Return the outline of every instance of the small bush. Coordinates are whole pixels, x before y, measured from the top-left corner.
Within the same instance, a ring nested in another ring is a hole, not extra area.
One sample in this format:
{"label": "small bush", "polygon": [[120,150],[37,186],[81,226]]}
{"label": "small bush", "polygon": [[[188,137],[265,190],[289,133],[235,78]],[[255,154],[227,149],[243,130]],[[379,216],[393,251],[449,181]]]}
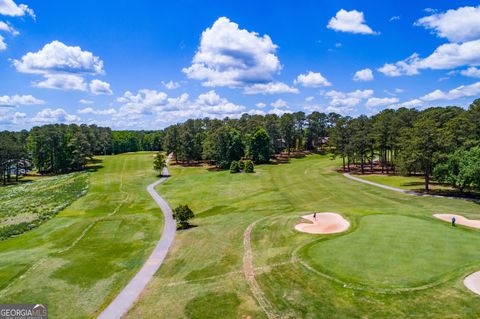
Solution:
{"label": "small bush", "polygon": [[229,169],[230,165],[230,163],[226,161],[222,161],[218,163],[219,168],[224,169]]}
{"label": "small bush", "polygon": [[244,170],[245,168],[245,162],[243,160],[239,160],[241,161],[238,161],[238,165],[240,170]]}
{"label": "small bush", "polygon": [[252,161],[250,160],[246,160],[244,165],[245,165],[244,171],[246,172],[244,173],[254,173],[254,165]]}
{"label": "small bush", "polygon": [[187,206],[189,205],[178,205],[173,211],[173,218],[176,220],[177,224],[177,229],[185,229],[189,227],[188,219],[189,220],[193,218],[194,218],[194,214],[192,210]]}
{"label": "small bush", "polygon": [[239,165],[237,161],[232,161],[230,167],[230,173],[239,173],[240,171]]}

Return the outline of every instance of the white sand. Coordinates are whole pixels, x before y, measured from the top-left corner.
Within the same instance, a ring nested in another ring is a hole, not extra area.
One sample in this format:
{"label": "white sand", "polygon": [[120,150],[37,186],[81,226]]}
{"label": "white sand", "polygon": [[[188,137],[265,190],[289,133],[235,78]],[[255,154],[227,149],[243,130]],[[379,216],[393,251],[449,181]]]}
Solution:
{"label": "white sand", "polygon": [[480,228],[480,220],[472,220],[467,218],[460,215],[452,214],[434,214],[433,216],[437,218],[451,223],[452,216],[453,218],[454,216],[456,220],[456,224],[462,225],[475,228]]}
{"label": "white sand", "polygon": [[465,277],[463,282],[466,287],[473,292],[480,295],[480,271],[477,271]]}
{"label": "white sand", "polygon": [[342,232],[348,229],[351,224],[344,218],[340,214],[328,212],[323,213],[316,213],[316,217],[315,220],[312,213],[301,217],[306,220],[311,221],[311,223],[300,223],[295,226],[295,229],[299,231],[314,234],[329,234]]}

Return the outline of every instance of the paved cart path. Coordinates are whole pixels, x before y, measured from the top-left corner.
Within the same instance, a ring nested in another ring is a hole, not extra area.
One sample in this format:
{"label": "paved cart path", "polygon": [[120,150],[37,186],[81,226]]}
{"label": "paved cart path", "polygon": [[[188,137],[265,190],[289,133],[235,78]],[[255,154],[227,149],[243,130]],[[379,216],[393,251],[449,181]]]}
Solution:
{"label": "paved cart path", "polygon": [[348,173],[343,173],[344,176],[352,180],[371,185],[385,189],[403,193],[405,194],[417,196],[431,197],[444,198],[454,199],[458,199],[475,202],[478,202],[479,200],[474,198],[462,197],[458,196],[438,195],[426,194],[419,192],[412,191],[389,186],[382,184],[377,183],[363,179],[355,177]]}
{"label": "paved cart path", "polygon": [[98,319],[113,319],[120,318],[125,315],[132,306],[153,276],[162,264],[174,239],[176,228],[176,223],[172,216],[172,211],[168,204],[154,189],[157,185],[165,181],[168,177],[168,170],[165,166],[163,173],[164,177],[147,187],[147,190],[152,197],[161,209],[164,215],[165,224],[163,232],[161,237],[155,248],[140,270],[120,293],[98,317]]}

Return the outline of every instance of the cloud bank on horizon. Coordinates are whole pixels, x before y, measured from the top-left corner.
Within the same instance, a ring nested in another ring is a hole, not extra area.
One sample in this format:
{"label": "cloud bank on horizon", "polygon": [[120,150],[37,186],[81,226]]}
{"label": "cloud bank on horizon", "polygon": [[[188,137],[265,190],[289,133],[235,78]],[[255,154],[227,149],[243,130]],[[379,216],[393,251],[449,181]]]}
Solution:
{"label": "cloud bank on horizon", "polygon": [[[124,43],[122,33],[106,39],[100,35],[80,31],[60,32],[55,21],[40,3],[38,9],[12,0],[0,0],[0,78],[12,78],[0,91],[0,129],[19,129],[49,123],[82,123],[104,125],[119,129],[156,129],[190,118],[211,118],[238,117],[245,113],[252,115],[277,114],[300,111],[336,112],[345,115],[372,114],[386,108],[439,106],[456,104],[464,107],[480,95],[480,29],[480,6],[466,5],[451,8],[433,9],[417,8],[407,12],[381,12],[339,4],[328,6],[329,16],[324,17],[323,23],[313,22],[317,29],[290,26],[286,30],[284,22],[261,24],[256,19],[246,18],[248,7],[235,10],[236,14],[217,17],[197,28],[186,28],[182,34],[188,34],[189,42],[179,37],[175,46],[168,42],[156,41],[155,37],[142,38],[142,34],[150,29],[131,30],[127,40],[141,47],[150,47],[150,51],[141,51],[135,45],[117,46],[116,41]],[[419,42],[403,36],[410,33],[425,37],[426,41]],[[97,19],[94,26],[107,28],[108,21]],[[75,25],[82,22],[73,16],[65,23]],[[312,33],[321,39],[300,35]],[[158,63],[164,63],[162,68],[151,67]]]}

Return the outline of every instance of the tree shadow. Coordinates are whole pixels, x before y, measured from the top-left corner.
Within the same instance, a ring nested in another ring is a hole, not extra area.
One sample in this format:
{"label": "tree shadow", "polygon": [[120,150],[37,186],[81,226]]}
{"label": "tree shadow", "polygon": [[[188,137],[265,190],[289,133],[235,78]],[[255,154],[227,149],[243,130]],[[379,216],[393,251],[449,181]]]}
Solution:
{"label": "tree shadow", "polygon": [[185,226],[180,226],[179,228],[178,224],[176,230],[178,231],[187,230],[189,229],[198,227],[198,225],[193,224],[189,224]]}
{"label": "tree shadow", "polygon": [[85,167],[85,170],[89,172],[95,172],[104,167],[102,164],[103,164],[103,160],[102,159],[94,158],[88,161]]}

